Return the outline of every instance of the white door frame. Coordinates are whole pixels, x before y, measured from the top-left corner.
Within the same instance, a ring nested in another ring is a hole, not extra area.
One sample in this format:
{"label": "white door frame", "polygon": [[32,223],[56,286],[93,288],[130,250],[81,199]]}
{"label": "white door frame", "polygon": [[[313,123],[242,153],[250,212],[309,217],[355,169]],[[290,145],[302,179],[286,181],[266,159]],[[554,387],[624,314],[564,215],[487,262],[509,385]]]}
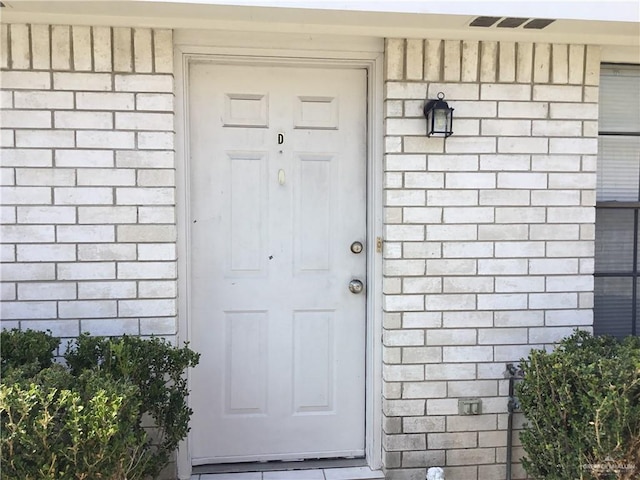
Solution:
{"label": "white door frame", "polygon": [[[383,53],[374,49],[364,50],[359,48],[363,42],[355,40],[357,51],[344,50],[350,45],[340,40],[338,48],[335,38],[327,39],[322,50],[323,41],[315,38],[312,46],[308,45],[309,37],[301,37],[300,44],[308,49],[292,50],[281,47],[292,43],[290,37],[269,35],[269,39],[259,38],[260,34],[231,34],[221,33],[203,34],[185,31],[181,42],[179,31],[175,39],[174,62],[176,102],[176,152],[178,251],[178,343],[190,340],[190,306],[188,302],[190,289],[190,252],[187,247],[190,243],[189,222],[190,189],[189,180],[189,86],[189,63],[195,61],[208,61],[225,63],[291,65],[299,66],[320,65],[328,67],[364,68],[368,71],[367,90],[367,243],[367,299],[365,425],[365,448],[367,464],[374,470],[382,467],[382,253],[380,248],[382,235],[383,159]],[[191,475],[191,458],[188,438],[179,446],[177,462],[179,479],[189,479]],[[273,48],[264,48],[265,40]],[[234,46],[213,46],[230,44]]]}

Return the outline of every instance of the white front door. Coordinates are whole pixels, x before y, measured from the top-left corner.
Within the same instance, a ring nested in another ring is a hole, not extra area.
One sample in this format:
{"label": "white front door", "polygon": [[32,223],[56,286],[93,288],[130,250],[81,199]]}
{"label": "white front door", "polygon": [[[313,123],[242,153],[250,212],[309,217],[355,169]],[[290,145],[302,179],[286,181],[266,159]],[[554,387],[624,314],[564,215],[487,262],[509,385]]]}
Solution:
{"label": "white front door", "polygon": [[200,364],[190,376],[192,416],[190,446],[193,464],[355,456],[364,456],[365,426],[365,292],[352,294],[348,286],[354,278],[366,285],[366,252],[354,253],[351,248],[355,241],[366,247],[366,71],[362,69],[192,63],[189,73],[190,184],[190,336],[192,348],[202,354]]}

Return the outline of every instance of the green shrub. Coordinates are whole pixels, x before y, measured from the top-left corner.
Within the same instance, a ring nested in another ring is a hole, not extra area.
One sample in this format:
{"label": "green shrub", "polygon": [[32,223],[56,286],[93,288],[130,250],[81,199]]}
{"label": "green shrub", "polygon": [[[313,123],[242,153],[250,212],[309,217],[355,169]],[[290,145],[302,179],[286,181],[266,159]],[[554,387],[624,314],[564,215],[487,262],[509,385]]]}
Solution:
{"label": "green shrub", "polygon": [[[60,341],[40,332],[14,331],[3,333],[2,356],[3,374],[0,389],[0,441],[3,479],[82,480],[88,479],[131,480],[155,477],[167,463],[178,444],[187,434],[191,412],[186,403],[188,393],[184,371],[198,364],[199,355],[186,347],[177,348],[162,339],[130,337],[107,338],[82,335],[73,346],[69,345],[65,357],[68,366],[51,364],[53,353]],[[26,348],[35,344],[34,352],[20,351],[19,344]],[[5,337],[10,341],[11,348],[5,348]]]}
{"label": "green shrub", "polygon": [[150,416],[156,429],[156,444],[148,449],[153,453],[148,459],[148,473],[153,476],[158,474],[180,442],[187,434],[189,429],[188,424],[192,411],[187,404],[188,391],[184,371],[189,367],[194,367],[199,362],[199,355],[186,347],[176,348],[166,341],[158,338],[142,339],[138,337],[126,336],[114,339],[81,335],[76,342],[76,347],[67,351],[65,358],[72,372],[76,374],[86,369],[97,369],[115,377],[128,380],[139,388],[141,403],[141,413]]}
{"label": "green shrub", "polygon": [[585,332],[578,331],[562,341],[552,353],[534,349],[527,360],[521,360],[525,375],[517,387],[517,394],[527,423],[520,436],[527,458],[523,459],[524,468],[532,478],[551,480],[584,480],[633,479],[640,477],[640,337],[630,337],[621,342],[609,337],[594,337]]}
{"label": "green shrub", "polygon": [[143,478],[143,473],[137,464],[145,457],[145,446],[149,439],[136,427],[139,419],[139,400],[135,386],[92,371],[83,372],[76,380],[72,389],[64,387],[71,381],[71,376],[62,366],[54,366],[41,371],[36,382],[21,382],[11,385],[3,383],[0,387],[0,411],[2,423],[1,457],[3,478],[9,480],[83,480],[96,479],[131,480]]}
{"label": "green shrub", "polygon": [[45,368],[50,367],[53,361],[54,352],[58,347],[60,343],[60,339],[52,337],[50,331],[45,332],[30,330],[21,331],[17,329],[3,330],[0,333],[0,371],[3,378],[9,369],[20,369],[23,375],[28,376],[32,375]]}

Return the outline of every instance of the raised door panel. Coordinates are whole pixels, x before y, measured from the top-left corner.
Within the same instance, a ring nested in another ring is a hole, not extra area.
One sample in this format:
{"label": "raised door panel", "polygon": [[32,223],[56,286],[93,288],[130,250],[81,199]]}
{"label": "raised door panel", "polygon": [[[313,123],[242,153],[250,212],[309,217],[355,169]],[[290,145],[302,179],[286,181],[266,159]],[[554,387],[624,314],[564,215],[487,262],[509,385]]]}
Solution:
{"label": "raised door panel", "polygon": [[226,415],[267,415],[268,375],[269,370],[268,357],[268,327],[269,323],[268,312],[262,311],[240,312],[225,312],[225,351],[223,368],[224,372],[224,410]]}
{"label": "raised door panel", "polygon": [[334,324],[335,320],[335,312],[330,310],[322,311],[298,311],[294,312],[293,352],[294,350],[293,403],[294,415],[309,415],[334,413],[335,399],[334,393],[336,388],[335,363],[335,349],[336,351]]}
{"label": "raised door panel", "polygon": [[224,191],[224,210],[221,215],[224,220],[222,229],[228,236],[225,246],[224,257],[227,263],[227,276],[264,274],[267,257],[268,225],[269,216],[267,208],[267,154],[263,152],[228,152],[227,168],[222,172],[228,180],[228,186]]}
{"label": "raised door panel", "polygon": [[333,207],[335,196],[332,190],[336,187],[335,168],[335,154],[294,154],[298,176],[294,191],[294,274],[313,272],[329,272],[331,264],[331,258],[333,217],[336,213]]}

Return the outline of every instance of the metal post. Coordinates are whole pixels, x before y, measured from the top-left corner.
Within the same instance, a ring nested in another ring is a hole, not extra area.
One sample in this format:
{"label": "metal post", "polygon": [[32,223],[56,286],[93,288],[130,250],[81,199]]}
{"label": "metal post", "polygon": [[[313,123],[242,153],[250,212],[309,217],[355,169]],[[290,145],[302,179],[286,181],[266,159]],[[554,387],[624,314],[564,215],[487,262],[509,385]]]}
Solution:
{"label": "metal post", "polygon": [[508,402],[507,406],[508,410],[506,460],[506,480],[512,480],[512,459],[513,437],[513,414],[519,407],[517,399],[514,392],[515,380],[518,378],[522,378],[523,374],[522,370],[510,363],[506,365],[507,370],[505,373],[508,377],[509,384],[508,391]]}

